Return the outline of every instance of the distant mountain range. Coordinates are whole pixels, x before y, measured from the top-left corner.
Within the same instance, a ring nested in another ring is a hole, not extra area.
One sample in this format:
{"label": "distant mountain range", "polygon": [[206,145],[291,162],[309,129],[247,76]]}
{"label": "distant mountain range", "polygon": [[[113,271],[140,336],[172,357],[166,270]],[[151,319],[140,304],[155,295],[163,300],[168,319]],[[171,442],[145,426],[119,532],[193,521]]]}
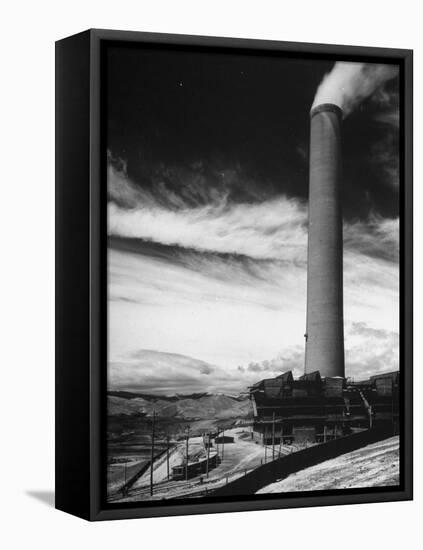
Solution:
{"label": "distant mountain range", "polygon": [[174,353],[139,348],[120,361],[109,361],[108,366],[108,389],[116,392],[136,394],[143,398],[144,394],[153,395],[175,396],[182,393],[188,397],[203,396],[205,392],[212,394],[220,393],[237,395],[258,379],[261,373],[240,370],[236,368],[225,368],[191,356]]}
{"label": "distant mountain range", "polygon": [[150,416],[155,412],[161,418],[178,418],[191,420],[245,418],[252,416],[252,408],[251,403],[247,396],[240,396],[220,394],[196,393],[185,395],[159,396],[148,394],[135,393],[124,391],[108,391],[108,416],[124,415],[131,416],[135,415]]}

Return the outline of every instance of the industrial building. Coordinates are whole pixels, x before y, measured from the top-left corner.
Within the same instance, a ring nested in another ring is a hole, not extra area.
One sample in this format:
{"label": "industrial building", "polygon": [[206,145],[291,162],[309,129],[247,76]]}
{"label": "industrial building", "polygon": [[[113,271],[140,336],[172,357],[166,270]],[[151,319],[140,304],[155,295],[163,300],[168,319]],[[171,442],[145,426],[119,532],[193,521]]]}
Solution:
{"label": "industrial building", "polygon": [[209,470],[216,468],[220,462],[220,457],[216,451],[211,451],[208,456],[205,456],[189,459],[188,464],[188,467],[186,459],[183,463],[172,468],[172,478],[174,481],[191,479],[201,474],[207,474]]}
{"label": "industrial building", "polygon": [[398,433],[399,401],[399,372],[391,372],[372,376],[367,380],[356,382],[340,377],[321,377],[320,371],[305,374],[296,380],[290,371],[273,378],[262,380],[250,387],[250,398],[252,402],[254,415],[253,436],[257,441],[267,445],[278,444],[300,444],[325,442],[361,430],[383,425],[392,425],[392,433]]}
{"label": "industrial building", "polygon": [[216,445],[221,444],[229,444],[234,443],[234,437],[225,435],[220,435],[215,438],[215,443]]}

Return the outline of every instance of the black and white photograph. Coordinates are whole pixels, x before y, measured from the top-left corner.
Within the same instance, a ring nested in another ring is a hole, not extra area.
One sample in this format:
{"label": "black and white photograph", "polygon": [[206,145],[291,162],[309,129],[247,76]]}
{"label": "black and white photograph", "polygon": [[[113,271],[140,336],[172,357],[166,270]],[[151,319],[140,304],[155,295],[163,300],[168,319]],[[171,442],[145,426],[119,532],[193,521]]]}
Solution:
{"label": "black and white photograph", "polygon": [[399,65],[283,54],[206,51],[138,45],[111,44],[105,52],[106,89],[107,239],[107,502],[111,504],[271,495],[370,488],[397,488],[400,483],[401,374],[399,352],[400,328],[399,266],[401,109]]}
{"label": "black and white photograph", "polygon": [[2,41],[2,238],[2,487],[2,548],[57,550],[147,548],[216,550],[218,546],[247,550],[271,546],[318,550],[414,549],[419,536],[423,476],[418,473],[423,452],[419,330],[422,326],[420,241],[423,234],[423,194],[420,152],[423,86],[423,38],[417,2],[318,2],[158,0],[81,1],[24,0],[4,5]]}

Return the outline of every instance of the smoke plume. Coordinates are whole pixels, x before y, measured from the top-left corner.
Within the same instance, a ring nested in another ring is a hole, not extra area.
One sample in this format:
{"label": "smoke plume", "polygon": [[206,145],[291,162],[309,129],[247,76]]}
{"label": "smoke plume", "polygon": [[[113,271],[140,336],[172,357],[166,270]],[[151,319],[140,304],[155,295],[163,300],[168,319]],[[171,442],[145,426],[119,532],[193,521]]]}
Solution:
{"label": "smoke plume", "polygon": [[398,67],[394,65],[384,64],[372,64],[352,62],[336,62],[331,72],[325,75],[317,90],[312,107],[313,108],[324,103],[330,103],[335,104],[343,110],[344,116],[349,114],[364,100],[371,95],[382,85],[389,80],[395,77],[398,73]]}

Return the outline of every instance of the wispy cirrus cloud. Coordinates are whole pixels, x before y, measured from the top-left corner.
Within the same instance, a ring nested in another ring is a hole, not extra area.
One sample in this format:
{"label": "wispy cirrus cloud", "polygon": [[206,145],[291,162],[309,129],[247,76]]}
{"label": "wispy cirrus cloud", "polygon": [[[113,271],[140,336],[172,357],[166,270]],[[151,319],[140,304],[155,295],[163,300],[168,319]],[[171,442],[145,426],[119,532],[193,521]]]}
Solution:
{"label": "wispy cirrus cloud", "polygon": [[[226,194],[219,197],[215,192],[212,203],[188,208],[181,198],[176,199],[167,197],[171,204],[164,205],[161,192],[157,191],[159,200],[148,191],[142,190],[130,182],[125,174],[115,171],[109,183],[111,194],[116,200],[110,201],[108,209],[109,233],[112,236],[143,240],[170,246],[177,246],[187,250],[225,254],[241,255],[257,260],[278,260],[302,263],[306,262],[307,222],[307,205],[299,200],[281,195],[257,202],[228,203]],[[373,213],[367,221],[357,220],[344,223],[344,242],[346,253],[351,251],[398,261],[398,219],[385,219]]]}
{"label": "wispy cirrus cloud", "polygon": [[[134,239],[138,239],[200,251],[242,255],[257,259],[283,259],[295,261],[304,261],[304,241],[306,234],[307,212],[305,204],[282,195],[265,200],[237,202],[228,200],[231,186],[228,182],[218,188],[201,180],[195,182],[196,190],[192,181],[183,185],[177,195],[165,181],[154,188],[154,194],[149,190],[136,185],[127,176],[125,166],[116,168],[115,164],[109,163],[108,176],[109,203],[108,208],[108,227],[109,235]],[[257,186],[248,185],[250,192],[248,196],[257,198]]]}
{"label": "wispy cirrus cloud", "polygon": [[158,207],[139,207],[130,211],[123,209],[112,203],[109,204],[109,234],[132,238],[136,238],[203,251],[211,251],[229,254],[241,254],[256,259],[288,259],[294,261],[304,261],[304,246],[306,215],[306,207],[291,199],[282,197],[257,204],[217,205],[173,211]]}
{"label": "wispy cirrus cloud", "polygon": [[205,161],[199,160],[186,164],[165,165],[158,163],[148,168],[141,181],[134,182],[128,174],[128,167],[126,161],[108,151],[107,182],[109,200],[124,208],[129,209],[141,204],[145,206],[152,205],[157,205],[169,210],[186,209],[202,206],[231,204],[241,202],[263,201],[274,191],[274,185],[266,180],[256,181],[246,174],[240,164],[229,165],[219,159]]}
{"label": "wispy cirrus cloud", "polygon": [[397,263],[399,259],[399,218],[392,219],[371,215],[368,220],[364,221],[358,220],[344,224],[344,246],[347,254],[352,253],[357,253]]}
{"label": "wispy cirrus cloud", "polygon": [[[129,385],[145,383],[148,388],[165,387],[167,392],[178,391],[185,385],[193,391],[212,390],[224,391],[225,385],[232,391],[240,390],[261,378],[275,376],[286,369],[300,375],[303,365],[306,294],[307,204],[281,194],[241,201],[228,200],[227,190],[191,191],[185,196],[167,194],[167,184],[153,191],[141,188],[130,181],[124,167],[118,170],[113,168],[109,207],[109,320],[113,343],[110,349],[111,372],[122,372]],[[398,219],[386,219],[375,214],[366,220],[344,222],[344,296],[346,329],[346,375],[365,377],[368,370],[394,366],[398,348],[394,338],[377,338],[378,346],[371,345],[371,331],[398,331]],[[131,355],[130,351],[138,348],[162,351],[199,358],[211,366],[208,375],[202,376],[202,366],[196,363],[191,373],[186,364],[181,369],[181,379],[160,362],[153,361],[149,367],[146,361]]]}

